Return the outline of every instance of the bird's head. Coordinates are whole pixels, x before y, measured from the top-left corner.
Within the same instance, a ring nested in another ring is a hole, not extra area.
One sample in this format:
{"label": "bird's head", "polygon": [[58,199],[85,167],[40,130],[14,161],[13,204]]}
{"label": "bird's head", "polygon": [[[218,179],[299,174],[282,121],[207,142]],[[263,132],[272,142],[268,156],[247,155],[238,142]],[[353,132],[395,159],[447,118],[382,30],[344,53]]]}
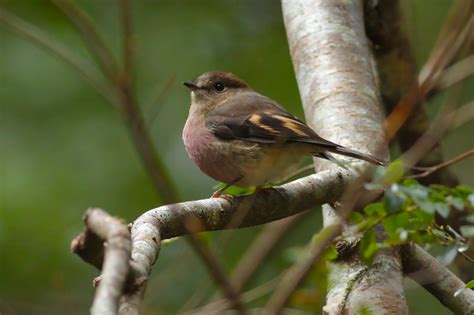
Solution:
{"label": "bird's head", "polygon": [[247,83],[232,73],[226,72],[206,72],[201,75],[191,82],[183,82],[184,85],[191,90],[191,109],[199,111],[208,112],[237,94],[243,92],[252,90]]}

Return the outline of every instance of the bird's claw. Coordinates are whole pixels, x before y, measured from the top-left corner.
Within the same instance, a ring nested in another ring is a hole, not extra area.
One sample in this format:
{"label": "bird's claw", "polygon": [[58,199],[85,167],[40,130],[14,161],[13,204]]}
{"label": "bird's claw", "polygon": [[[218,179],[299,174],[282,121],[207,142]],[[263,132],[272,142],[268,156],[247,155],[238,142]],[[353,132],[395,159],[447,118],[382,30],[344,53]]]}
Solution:
{"label": "bird's claw", "polygon": [[210,198],[222,198],[230,202],[234,201],[233,200],[233,196],[226,194],[225,194],[218,190],[212,194]]}

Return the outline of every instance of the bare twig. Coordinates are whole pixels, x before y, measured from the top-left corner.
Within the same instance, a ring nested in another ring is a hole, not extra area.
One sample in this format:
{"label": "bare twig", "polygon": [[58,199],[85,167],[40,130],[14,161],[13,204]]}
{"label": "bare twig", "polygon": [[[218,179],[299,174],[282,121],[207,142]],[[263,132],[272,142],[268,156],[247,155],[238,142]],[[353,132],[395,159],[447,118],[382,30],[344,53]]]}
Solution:
{"label": "bare twig", "polygon": [[157,195],[161,197],[164,202],[169,203],[177,202],[179,199],[172,180],[167,171],[163,163],[158,157],[156,150],[140,110],[133,94],[133,40],[131,16],[131,8],[129,0],[120,0],[120,7],[122,30],[123,58],[123,62],[122,73],[119,77],[116,83],[119,88],[119,97],[122,105],[121,110],[131,134],[133,142],[146,168],[155,188]]}
{"label": "bare twig", "polygon": [[449,113],[447,119],[452,122],[451,123],[450,129],[452,130],[460,127],[465,124],[474,120],[474,101],[470,102],[461,106],[455,111],[451,113]]}
{"label": "bare twig", "polygon": [[[174,75],[168,79],[163,86],[160,84],[154,88],[153,92],[148,101],[144,107],[144,111],[146,115],[147,119],[147,123],[150,127],[158,116],[159,112],[171,90],[172,87],[176,80],[176,76]],[[158,90],[160,92],[154,92]]]}
{"label": "bare twig", "polygon": [[460,88],[461,87],[457,86],[455,88],[449,91],[446,101],[443,105],[438,115],[434,121],[426,131],[414,144],[410,149],[403,153],[403,154],[400,158],[403,162],[404,169],[408,170],[415,166],[433,147],[449,129],[455,116],[454,116],[456,104],[459,98]]}
{"label": "bare twig", "polygon": [[132,15],[131,0],[120,0],[120,6],[119,4],[121,18],[122,34],[123,64],[122,75],[121,79],[123,82],[123,88],[130,90],[132,89],[132,84],[134,76],[133,73],[133,66],[134,44],[133,38],[132,19]]}
{"label": "bare twig", "polygon": [[445,89],[473,75],[474,75],[474,55],[470,55],[444,70],[434,88],[434,89],[439,90]]}
{"label": "bare twig", "polygon": [[308,248],[309,253],[307,257],[294,265],[285,273],[277,289],[268,302],[263,314],[268,315],[276,315],[282,313],[291,295],[297,288],[311,270],[314,264],[320,257],[327,245],[331,243],[342,232],[343,224],[336,224],[327,226],[319,232],[317,237]]}
{"label": "bare twig", "polygon": [[455,314],[474,314],[474,291],[470,289],[461,290],[455,296],[455,292],[463,288],[465,284],[454,274],[441,264],[433,257],[418,246],[410,243],[404,246],[403,253],[404,270],[407,275],[428,291]]}
{"label": "bare twig", "polygon": [[260,234],[243,255],[239,263],[232,273],[231,280],[237,289],[242,289],[251,277],[257,270],[268,255],[285,235],[285,233],[292,225],[300,220],[306,213],[302,213],[288,218],[271,223],[265,226]]}
{"label": "bare twig", "polygon": [[[417,70],[415,57],[411,47],[409,31],[404,27],[405,23],[401,8],[401,0],[387,1],[376,1],[365,0],[365,20],[367,36],[371,40],[380,80],[380,90],[386,111],[391,112],[402,99],[409,100],[408,94],[413,93],[413,102],[419,102],[412,112],[406,111],[405,115],[409,115],[406,122],[395,136],[402,152],[409,149],[426,130],[429,126],[429,116],[425,108],[426,99],[418,98],[415,82],[417,82]],[[421,179],[422,184],[438,183],[450,186],[455,186],[459,184],[455,174],[448,169],[442,169],[430,176]],[[428,155],[419,161],[419,165],[430,166],[442,163],[444,159],[441,144],[437,143]],[[442,73],[440,80],[446,78],[447,70]],[[387,134],[395,135],[396,134],[388,130]],[[431,92],[430,97],[435,94]]]}
{"label": "bare twig", "polygon": [[[242,298],[245,303],[249,303],[259,298],[272,292],[279,282],[281,276],[278,276],[260,285],[241,294]],[[197,310],[185,311],[181,314],[221,314],[227,309],[229,309],[229,301],[225,299],[221,299],[212,302],[202,307]]]}
{"label": "bare twig", "polygon": [[108,78],[112,80],[115,80],[118,73],[118,67],[115,61],[115,59],[112,53],[108,48],[104,41],[96,31],[90,19],[84,11],[74,2],[70,0],[51,0],[70,20],[82,36],[89,49]]}
{"label": "bare twig", "polygon": [[[246,251],[242,256],[238,264],[233,271],[231,277],[231,282],[235,289],[242,290],[252,276],[259,268],[265,259],[285,235],[285,232],[303,217],[307,213],[302,213],[297,215],[273,222],[265,225],[262,230]],[[216,301],[210,303],[206,306],[201,308],[202,313],[206,314],[206,312],[216,311]],[[219,296],[215,294],[211,300],[216,300]],[[219,310],[223,310],[222,306]]]}
{"label": "bare twig", "polygon": [[240,315],[248,314],[241,299],[239,292],[232,284],[226,275],[220,264],[217,261],[207,246],[203,246],[196,241],[198,241],[196,237],[188,237],[189,241],[193,244],[193,247],[206,264],[208,269],[216,283],[220,287],[223,294],[229,302],[231,307],[236,310]]}
{"label": "bare twig", "polygon": [[[432,51],[429,59],[421,71],[418,80],[411,87],[408,92],[400,101],[387,118],[385,123],[385,127],[387,138],[392,139],[393,137],[406,121],[412,112],[431,91],[436,85],[442,72],[459,52],[463,46],[467,43],[472,35],[472,28],[474,24],[474,17],[470,16],[466,16],[466,6],[471,6],[471,4],[463,1],[458,1],[456,6],[445,24],[444,29],[441,33],[438,43]],[[457,21],[456,25],[465,21],[465,24],[460,27],[453,27],[453,21]],[[464,18],[458,18],[461,14]]]}
{"label": "bare twig", "polygon": [[118,106],[118,101],[113,87],[106,82],[92,64],[82,58],[60,43],[52,39],[46,34],[34,25],[23,20],[11,13],[5,10],[0,8],[0,23],[4,24],[14,32],[32,43],[45,49],[53,54],[77,71],[80,76],[85,79],[85,81],[92,85],[93,88],[113,105]]}
{"label": "bare twig", "polygon": [[427,176],[436,171],[445,167],[447,167],[459,162],[460,161],[474,154],[474,148],[473,148],[449,160],[437,165],[429,167],[413,167],[411,168],[418,171],[422,171],[421,173],[409,176],[407,177],[414,179]]}

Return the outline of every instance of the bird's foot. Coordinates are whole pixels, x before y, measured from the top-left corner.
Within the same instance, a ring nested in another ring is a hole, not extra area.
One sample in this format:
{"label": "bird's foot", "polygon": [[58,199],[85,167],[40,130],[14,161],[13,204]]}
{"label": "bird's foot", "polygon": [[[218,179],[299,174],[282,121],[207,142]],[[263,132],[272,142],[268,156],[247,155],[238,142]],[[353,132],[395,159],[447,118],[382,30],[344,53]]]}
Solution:
{"label": "bird's foot", "polygon": [[228,194],[224,194],[222,190],[217,190],[212,194],[210,198],[222,198],[230,202],[234,201],[233,200],[233,196]]}

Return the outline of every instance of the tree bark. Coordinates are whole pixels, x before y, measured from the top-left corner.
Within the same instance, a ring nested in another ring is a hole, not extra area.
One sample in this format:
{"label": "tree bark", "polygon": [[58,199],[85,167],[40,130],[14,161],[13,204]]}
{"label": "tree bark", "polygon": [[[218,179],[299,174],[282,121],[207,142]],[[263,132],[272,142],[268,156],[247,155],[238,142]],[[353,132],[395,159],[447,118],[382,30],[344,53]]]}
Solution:
{"label": "tree bark", "polygon": [[[307,121],[322,137],[357,150],[381,156],[387,156],[387,145],[384,140],[383,119],[379,90],[372,53],[369,48],[364,29],[362,1],[282,0],[283,14],[293,63]],[[408,310],[403,289],[402,267],[398,248],[379,251],[372,266],[368,267],[361,261],[356,250],[345,254],[342,259],[330,264],[329,289],[327,296],[327,304],[324,309],[325,314],[357,314],[364,308],[371,310],[375,314],[407,314]],[[326,226],[332,224],[338,214],[327,204],[323,208],[324,222]],[[358,237],[349,234],[342,241],[352,249],[358,241]],[[319,160],[315,160],[316,171],[334,167]],[[378,231],[378,237],[383,239],[383,233]]]}

